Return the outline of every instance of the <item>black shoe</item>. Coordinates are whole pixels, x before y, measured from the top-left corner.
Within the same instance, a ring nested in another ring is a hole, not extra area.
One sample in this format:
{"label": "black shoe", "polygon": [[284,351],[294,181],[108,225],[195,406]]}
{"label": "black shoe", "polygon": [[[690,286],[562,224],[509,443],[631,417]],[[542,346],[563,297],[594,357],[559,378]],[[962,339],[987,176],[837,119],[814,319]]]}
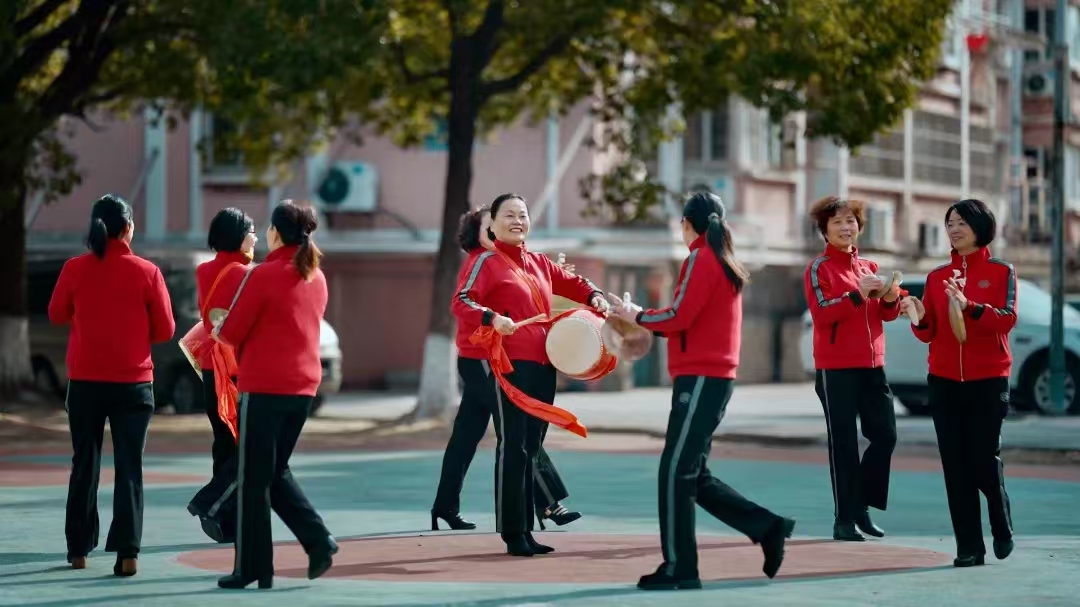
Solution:
{"label": "black shoe", "polygon": [[323,548],[309,554],[309,563],[307,576],[309,580],[314,580],[321,576],[329,570],[332,565],[332,556],[339,551],[339,546],[331,535],[327,538],[327,542]]}
{"label": "black shoe", "polygon": [[955,558],[953,563],[955,568],[961,568],[977,566],[981,566],[985,564],[984,555],[973,555],[969,556],[959,556]]}
{"label": "black shoe", "polygon": [[556,550],[549,546],[538,543],[529,531],[525,535],[526,541],[533,553],[539,555],[552,553]]}
{"label": "black shoe", "polygon": [[122,577],[130,577],[136,575],[137,571],[137,558],[135,557],[123,558],[118,556],[114,565],[113,572],[115,576]]}
{"label": "black shoe", "polygon": [[875,537],[880,538],[885,536],[885,531],[873,523],[868,512],[865,512],[857,517],[854,522],[858,529],[864,534]]}
{"label": "black shoe", "polygon": [[219,523],[213,519],[200,516],[200,525],[205,534],[211,539],[218,543],[231,543],[236,539],[226,534]]}
{"label": "black shoe", "polygon": [[773,578],[779,570],[784,558],[784,547],[786,538],[791,537],[796,522],[789,518],[780,518],[765,536],[761,538],[760,543],[764,556],[763,571],[768,578]]}
{"label": "black shoe", "polygon": [[525,534],[521,534],[509,535],[503,534],[502,538],[507,547],[507,555],[521,557],[531,557],[535,554],[527,540]]}
{"label": "black shoe", "polygon": [[564,506],[557,502],[549,508],[545,510],[536,512],[538,517],[541,530],[545,529],[543,522],[545,518],[553,521],[559,526],[563,526],[579,519],[582,517],[581,512],[570,511]]}
{"label": "black shoe", "polygon": [[833,539],[839,541],[847,541],[860,542],[865,541],[865,537],[858,531],[854,522],[835,522],[833,530]]}
{"label": "black shoe", "polygon": [[431,509],[431,523],[432,531],[439,531],[438,521],[440,518],[446,522],[452,530],[471,530],[476,528],[476,524],[462,518],[459,513],[455,512],[443,511]]}
{"label": "black shoe", "polygon": [[257,578],[245,578],[234,573],[220,578],[217,583],[220,588],[229,589],[242,589],[257,581],[259,589],[268,589],[272,588],[272,576]]}
{"label": "black shoe", "polygon": [[665,572],[665,565],[661,565],[656,572],[640,577],[637,587],[642,590],[668,590],[699,589],[702,587],[700,579],[697,574],[691,575],[670,575]]}
{"label": "black shoe", "polygon": [[1004,540],[999,540],[995,539],[993,542],[993,548],[995,556],[998,560],[1003,560],[1010,555],[1014,548],[1014,543],[1012,538]]}

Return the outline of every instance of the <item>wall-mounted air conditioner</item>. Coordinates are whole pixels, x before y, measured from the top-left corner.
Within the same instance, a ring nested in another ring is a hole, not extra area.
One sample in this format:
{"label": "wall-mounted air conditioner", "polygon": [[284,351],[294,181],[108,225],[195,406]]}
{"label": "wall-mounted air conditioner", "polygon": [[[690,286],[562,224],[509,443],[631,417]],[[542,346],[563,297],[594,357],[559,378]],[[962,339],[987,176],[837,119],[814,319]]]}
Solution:
{"label": "wall-mounted air conditioner", "polygon": [[312,170],[308,177],[313,189],[313,200],[324,211],[372,212],[377,208],[378,176],[374,164],[352,161],[341,161],[330,165],[326,171]]}

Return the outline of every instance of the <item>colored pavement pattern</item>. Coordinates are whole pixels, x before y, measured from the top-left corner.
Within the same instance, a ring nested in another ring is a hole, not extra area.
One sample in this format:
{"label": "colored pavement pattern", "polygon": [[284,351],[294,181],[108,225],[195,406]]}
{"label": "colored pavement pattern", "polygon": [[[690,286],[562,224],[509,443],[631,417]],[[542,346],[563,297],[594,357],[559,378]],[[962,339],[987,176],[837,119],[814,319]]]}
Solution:
{"label": "colored pavement pattern", "polygon": [[1075,517],[1080,497],[1080,471],[1074,467],[1007,466],[1018,548],[1006,562],[989,559],[986,567],[962,570],[951,568],[954,547],[940,470],[933,459],[896,458],[888,512],[873,514],[888,538],[859,544],[831,542],[832,505],[828,466],[823,452],[752,447],[715,448],[710,468],[726,482],[763,505],[798,521],[783,568],[773,581],[761,574],[761,550],[699,509],[697,514],[703,591],[644,593],[633,587],[639,575],[653,571],[660,561],[656,506],[656,451],[553,450],[553,457],[572,493],[566,505],[585,514],[580,521],[536,535],[558,552],[529,559],[507,557],[494,529],[492,452],[477,454],[462,496],[464,515],[479,524],[477,532],[430,532],[428,511],[437,483],[441,451],[411,451],[301,453],[293,457],[293,472],[340,542],[341,550],[325,578],[306,580],[306,556],[283,525],[274,517],[276,574],[274,590],[225,591],[215,587],[216,577],[232,569],[232,547],[213,545],[184,507],[209,473],[208,453],[146,455],[146,518],[138,576],[122,579],[111,576],[113,555],[102,552],[111,512],[111,470],[103,469],[100,497],[102,538],[85,571],[66,567],[63,526],[69,454],[0,456],[0,605],[20,605],[319,606],[676,605],[833,606],[852,605],[1077,605],[1076,576],[1080,562],[1080,528]]}

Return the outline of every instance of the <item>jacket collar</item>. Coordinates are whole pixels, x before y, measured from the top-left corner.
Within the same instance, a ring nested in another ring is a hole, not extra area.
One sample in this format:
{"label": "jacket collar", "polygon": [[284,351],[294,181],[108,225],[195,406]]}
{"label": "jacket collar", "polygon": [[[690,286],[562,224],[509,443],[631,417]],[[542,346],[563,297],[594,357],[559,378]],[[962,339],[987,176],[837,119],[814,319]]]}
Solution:
{"label": "jacket collar", "polygon": [[106,244],[106,256],[119,256],[132,255],[133,253],[129,243],[123,239],[117,238],[109,238]]}
{"label": "jacket collar", "polygon": [[215,260],[227,264],[236,262],[245,265],[251,264],[252,258],[240,251],[228,252],[224,252],[218,251],[215,257]]}
{"label": "jacket collar", "polygon": [[266,262],[270,262],[283,259],[287,260],[291,260],[294,256],[299,248],[298,246],[282,246],[268,254],[266,258]]}
{"label": "jacket collar", "polygon": [[693,251],[705,247],[707,243],[706,235],[702,234],[697,237],[694,241],[690,243],[689,247],[690,251]]}
{"label": "jacket collar", "polygon": [[846,252],[839,249],[828,243],[826,245],[823,255],[832,260],[835,260],[844,264],[849,265],[858,259],[858,249],[854,246],[850,252]]}
{"label": "jacket collar", "polygon": [[963,266],[965,259],[968,266],[980,264],[987,260],[992,256],[988,247],[980,247],[974,252],[966,256],[962,256],[954,249],[951,250],[951,265],[958,268]]}
{"label": "jacket collar", "polygon": [[519,246],[511,245],[495,239],[494,242],[496,249],[506,254],[523,266],[527,250],[525,243],[523,243]]}

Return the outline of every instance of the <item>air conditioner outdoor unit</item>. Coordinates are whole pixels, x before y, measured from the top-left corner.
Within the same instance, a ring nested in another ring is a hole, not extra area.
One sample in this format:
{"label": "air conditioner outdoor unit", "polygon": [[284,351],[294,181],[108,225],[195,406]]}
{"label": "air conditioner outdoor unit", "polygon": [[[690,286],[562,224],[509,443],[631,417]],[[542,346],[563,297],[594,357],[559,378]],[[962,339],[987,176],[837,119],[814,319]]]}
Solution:
{"label": "air conditioner outdoor unit", "polygon": [[1037,97],[1052,97],[1054,94],[1054,75],[1052,71],[1049,70],[1045,71],[1035,71],[1024,75],[1024,94],[1028,96]]}
{"label": "air conditioner outdoor unit", "polygon": [[367,163],[346,161],[333,163],[322,177],[321,182],[314,185],[314,201],[325,211],[341,211],[370,212],[375,210],[377,205],[378,177],[375,166]]}
{"label": "air conditioner outdoor unit", "polygon": [[884,207],[869,206],[867,210],[867,224],[865,228],[864,238],[866,238],[868,244],[876,248],[890,249],[893,244],[893,214],[891,210]]}

